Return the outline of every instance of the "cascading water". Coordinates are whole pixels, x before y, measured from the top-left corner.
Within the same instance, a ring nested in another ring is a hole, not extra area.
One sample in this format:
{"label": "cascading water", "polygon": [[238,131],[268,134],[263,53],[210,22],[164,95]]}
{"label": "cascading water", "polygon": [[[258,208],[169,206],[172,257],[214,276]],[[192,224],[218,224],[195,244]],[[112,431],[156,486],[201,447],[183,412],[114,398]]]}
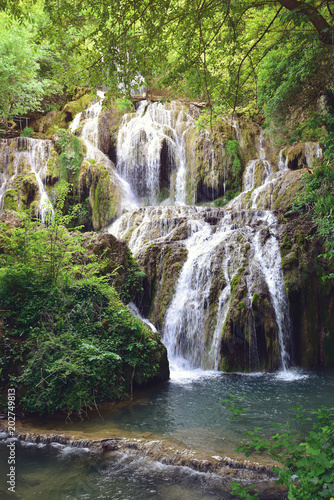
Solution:
{"label": "cascading water", "polygon": [[[280,263],[278,237],[275,230],[276,218],[268,211],[251,211],[233,212],[220,209],[192,207],[173,207],[145,207],[129,215],[125,214],[109,229],[116,237],[126,238],[131,249],[139,260],[144,259],[152,245],[162,246],[162,276],[164,272],[164,259],[177,240],[178,248],[182,245],[187,252],[187,258],[180,272],[171,301],[166,311],[162,330],[164,342],[168,349],[169,357],[172,364],[178,364],[178,357],[185,357],[192,366],[218,370],[221,366],[221,346],[226,319],[230,313],[231,300],[235,291],[235,285],[244,275],[246,310],[251,311],[252,297],[256,290],[262,290],[271,305],[281,356],[280,365],[284,370],[289,366],[290,336],[289,310]],[[248,320],[249,329],[248,348],[249,354],[248,369],[259,369],[257,330],[259,327],[250,313]],[[178,240],[178,233],[181,227],[183,238]]]}
{"label": "cascading water", "polygon": [[50,158],[52,141],[21,137],[13,139],[0,139],[0,162],[3,166],[3,170],[0,173],[0,210],[2,210],[5,193],[10,189],[13,189],[15,181],[18,175],[26,175],[33,172],[37,182],[39,192],[38,209],[38,215],[44,223],[46,211],[50,211],[52,206],[45,188],[44,181],[47,167],[47,163]]}
{"label": "cascading water", "polygon": [[[244,192],[227,206],[225,210],[182,206],[186,199],[186,184],[187,162],[196,161],[192,156],[196,142],[208,152],[208,168],[209,188],[214,196],[216,163],[215,152],[207,130],[196,132],[194,116],[179,103],[167,104],[141,102],[136,114],[125,114],[118,136],[117,159],[118,174],[114,171],[112,161],[98,149],[98,118],[102,108],[103,93],[98,92],[99,100],[84,112],[77,115],[70,126],[72,133],[82,125],[80,136],[87,148],[86,158],[103,165],[113,179],[123,190],[124,210],[133,210],[135,205],[129,184],[119,176],[127,178],[138,196],[145,197],[147,202],[158,204],[162,190],[176,206],[146,207],[124,215],[115,222],[110,231],[117,236],[126,238],[132,251],[139,257],[150,251],[150,246],[156,244],[165,248],[160,258],[162,268],[174,242],[187,253],[187,258],[179,266],[179,274],[174,284],[173,296],[164,314],[163,337],[169,349],[169,356],[184,356],[194,365],[217,370],[222,366],[222,343],[225,331],[238,319],[231,316],[231,308],[235,301],[236,283],[242,282],[244,287],[238,306],[241,312],[245,307],[244,320],[247,330],[244,341],[247,345],[248,369],[258,369],[260,361],[258,347],[262,333],[254,318],[252,303],[257,284],[273,311],[274,324],[272,331],[279,343],[282,369],[288,369],[290,362],[290,328],[288,305],[280,263],[279,245],[275,218],[271,212],[257,210],[260,208],[271,208],[272,201],[266,197],[264,206],[263,194],[284,172],[280,171],[273,174],[271,166],[266,159],[262,132],[257,145],[258,159],[250,160],[244,175]],[[33,158],[29,162],[38,182],[41,195],[40,208],[45,191],[43,184],[44,169],[50,154],[51,141],[26,140],[26,150]],[[2,173],[1,196],[11,186],[7,168]],[[194,134],[193,148],[187,152],[190,157],[186,159],[186,142],[188,133]],[[241,134],[237,122],[232,122],[237,137]],[[19,172],[19,165],[13,164],[15,175]],[[10,140],[2,143],[10,147]],[[322,154],[318,148],[315,156]],[[224,183],[226,175],[224,163]],[[225,148],[221,145],[222,155]]]}
{"label": "cascading water", "polygon": [[[124,216],[117,220],[110,230],[116,237],[126,238],[130,247],[139,260],[155,244],[167,249],[161,252],[161,268],[169,246],[176,240],[187,252],[187,257],[179,274],[170,303],[164,315],[163,336],[171,360],[180,356],[187,358],[193,367],[200,366],[216,370],[221,368],[222,356],[222,340],[227,321],[231,322],[231,302],[234,298],[235,280],[240,280],[240,272],[244,272],[245,291],[244,298],[247,315],[248,369],[258,369],[260,362],[258,344],[264,341],[257,337],[263,335],[252,310],[252,302],[257,284],[270,303],[280,354],[280,366],[284,371],[290,366],[291,340],[291,329],[287,296],[284,285],[275,216],[270,211],[260,211],[256,208],[272,208],[271,195],[264,198],[262,193],[272,190],[283,171],[273,173],[263,145],[263,130],[256,146],[259,158],[249,161],[244,174],[244,192],[226,206],[228,211],[188,207],[148,207]],[[139,106],[136,116],[125,116],[120,133],[117,153],[119,171],[129,178],[135,166],[144,178],[142,192],[147,194],[147,199],[156,201],[160,187],[161,166],[160,162],[162,142],[169,145],[170,164],[178,162],[181,156],[180,147],[176,148],[176,137],[181,137],[176,131],[176,120],[183,124],[183,137],[192,123],[191,119],[185,126],[182,110],[175,114],[176,104],[167,112],[162,105],[143,103]],[[208,132],[204,131],[204,139],[199,139],[200,135],[194,140],[205,140],[211,148],[211,186],[214,193],[214,154]],[[240,135],[239,124],[232,122],[236,135]],[[150,147],[151,151],[148,161],[143,155]],[[234,212],[245,208],[252,212]],[[278,168],[286,170],[286,163]],[[181,226],[183,237],[179,236]],[[215,288],[215,298],[211,297]]]}
{"label": "cascading water", "polygon": [[[134,209],[138,206],[135,198],[128,183],[117,174],[110,159],[98,148],[98,121],[102,108],[102,104],[105,94],[101,91],[97,91],[98,100],[84,111],[84,120],[80,136],[85,145],[87,150],[86,155],[86,160],[92,160],[102,165],[107,169],[112,180],[120,187],[122,200],[121,201],[121,211],[129,211]],[[74,118],[68,129],[73,133],[79,127],[83,117],[83,113],[79,113]]]}
{"label": "cascading water", "polygon": [[[266,158],[266,154],[265,150],[263,146],[263,137],[264,133],[262,129],[260,132],[259,142],[257,145],[258,158],[250,160],[246,167],[244,174],[243,183],[243,191],[246,192],[252,190],[256,187],[256,178],[258,176],[257,184],[262,185],[266,184],[272,173],[272,169],[270,164]],[[256,172],[258,175],[256,176]]]}
{"label": "cascading water", "polygon": [[160,103],[150,103],[142,100],[135,114],[125,114],[118,136],[117,149],[117,169],[121,176],[128,181],[136,194],[145,199],[146,204],[155,205],[160,203],[162,192],[177,204],[184,204],[186,199],[186,191],[185,187],[186,179],[185,136],[195,124],[195,120],[180,104],[173,102],[167,105]]}

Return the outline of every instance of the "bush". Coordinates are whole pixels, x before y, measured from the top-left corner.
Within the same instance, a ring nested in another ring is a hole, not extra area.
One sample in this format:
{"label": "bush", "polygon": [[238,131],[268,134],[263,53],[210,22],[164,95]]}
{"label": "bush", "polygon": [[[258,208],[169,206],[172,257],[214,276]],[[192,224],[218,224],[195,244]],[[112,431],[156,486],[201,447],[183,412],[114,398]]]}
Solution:
{"label": "bush", "polygon": [[33,128],[29,127],[25,127],[21,133],[20,136],[22,137],[26,137],[30,138],[31,137],[33,132],[34,132]]}
{"label": "bush", "polygon": [[[237,451],[246,453],[247,458],[254,452],[267,454],[281,465],[273,469],[277,474],[278,478],[277,483],[286,485],[288,492],[286,497],[290,500],[309,500],[332,499],[334,495],[334,410],[324,407],[312,412],[310,417],[306,417],[306,411],[296,406],[297,413],[294,419],[301,424],[311,424],[311,429],[303,434],[297,432],[291,429],[289,423],[283,426],[275,425],[280,430],[269,439],[263,439],[259,428],[247,433],[250,439],[249,443],[243,443]],[[250,500],[258,499],[258,495],[251,495],[248,488],[244,488],[238,483],[233,483],[233,493]]]}
{"label": "bush", "polygon": [[[101,275],[105,262],[94,259],[82,245],[82,235],[75,232],[70,233],[65,226],[69,224],[73,215],[62,216],[62,210],[68,187],[61,182],[55,210],[48,212],[47,226],[42,226],[39,221],[30,219],[28,211],[20,214],[22,224],[17,227],[8,227],[2,223],[0,235],[0,307],[3,311],[4,329],[0,333],[0,379],[19,389],[20,397],[18,404],[22,412],[48,414],[61,411],[82,413],[86,407],[91,407],[103,402],[128,397],[133,391],[133,383],[146,383],[160,371],[160,357],[165,352],[157,334],[153,334],[142,322],[134,318],[119,298],[115,290],[107,284],[110,275]],[[140,285],[142,279],[138,265],[129,254],[130,267],[123,293],[128,299]]]}
{"label": "bush", "polygon": [[58,411],[75,412],[82,414],[83,410],[103,402],[128,397],[131,393],[134,380],[146,381],[155,375],[159,367],[158,363],[152,362],[158,343],[150,331],[125,308],[112,288],[85,280],[66,287],[50,286],[41,293],[42,289],[30,290],[30,294],[21,297],[19,315],[14,307],[7,319],[9,335],[12,340],[19,335],[24,344],[22,364],[22,350],[19,358],[12,354],[12,362],[21,365],[20,374],[10,373],[11,385],[20,389],[22,396],[19,402],[21,410],[26,413],[51,414]]}

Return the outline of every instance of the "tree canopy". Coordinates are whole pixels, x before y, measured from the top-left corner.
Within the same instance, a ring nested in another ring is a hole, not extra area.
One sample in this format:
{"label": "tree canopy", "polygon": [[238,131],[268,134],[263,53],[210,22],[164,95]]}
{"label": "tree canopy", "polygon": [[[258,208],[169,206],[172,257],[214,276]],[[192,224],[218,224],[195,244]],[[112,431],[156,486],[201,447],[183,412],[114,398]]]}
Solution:
{"label": "tree canopy", "polygon": [[76,78],[88,78],[96,84],[104,83],[113,90],[135,87],[141,82],[149,86],[156,84],[172,86],[185,93],[201,97],[207,101],[222,101],[226,107],[235,107],[251,97],[256,100],[258,75],[265,67],[265,60],[270,52],[282,50],[282,59],[290,56],[293,46],[299,53],[309,51],[315,52],[314,61],[332,44],[333,36],[333,2],[288,0],[276,1],[227,0],[222,2],[217,0],[171,0],[117,1],[110,2],[86,0],[73,3],[64,0],[47,2],[47,8],[54,27],[54,35],[69,43],[72,36],[72,47],[80,54],[84,49],[87,57],[85,68]]}
{"label": "tree canopy", "polygon": [[[78,0],[74,2],[55,0],[37,2],[38,9],[28,0],[19,3],[8,0],[2,0],[0,8],[8,14],[2,14],[3,35],[0,40],[0,56],[4,63],[1,75],[3,88],[17,88],[14,102],[9,102],[6,95],[1,103],[1,113],[6,114],[14,109],[25,109],[22,103],[22,95],[27,93],[32,107],[38,107],[41,99],[50,89],[50,80],[43,74],[41,61],[47,52],[48,78],[70,88],[74,85],[106,86],[113,95],[138,91],[142,85],[174,88],[180,94],[201,99],[223,111],[258,110],[265,102],[274,107],[277,91],[290,94],[289,98],[296,99],[294,89],[308,94],[315,74],[315,86],[318,92],[327,88],[333,77],[331,69],[333,36],[333,1],[299,0],[224,0],[145,0],[140,2],[133,0],[106,2],[102,0]],[[4,20],[11,16],[13,29],[9,37]],[[4,70],[9,65],[15,69],[15,79]],[[10,62],[7,55],[9,44],[16,64]],[[326,61],[326,72],[318,78]]]}

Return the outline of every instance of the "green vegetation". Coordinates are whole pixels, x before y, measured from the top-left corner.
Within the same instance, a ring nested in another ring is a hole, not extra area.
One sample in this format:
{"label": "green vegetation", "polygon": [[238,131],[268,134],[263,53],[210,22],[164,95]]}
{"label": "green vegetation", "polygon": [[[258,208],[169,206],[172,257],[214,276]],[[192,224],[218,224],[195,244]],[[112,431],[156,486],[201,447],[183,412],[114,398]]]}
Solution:
{"label": "green vegetation", "polygon": [[33,129],[30,127],[25,127],[20,135],[22,137],[31,137],[33,132]]}
{"label": "green vegetation", "polygon": [[[82,413],[85,409],[106,401],[132,396],[134,383],[142,384],[159,375],[164,362],[166,378],[166,366],[165,352],[158,335],[154,334],[138,320],[133,318],[109,283],[112,276],[100,274],[105,263],[87,251],[82,244],[83,235],[66,229],[73,215],[61,215],[69,186],[61,182],[58,190],[55,211],[47,213],[47,226],[42,226],[26,212],[19,214],[21,221],[20,225],[9,227],[2,223],[0,246],[0,301],[2,310],[3,324],[0,328],[0,377],[3,382],[19,389],[20,395],[18,404],[22,412],[29,413],[48,414],[60,411]],[[124,296],[131,290],[131,283],[126,282]],[[136,272],[136,280],[143,279]],[[127,280],[134,274],[129,272]]]}
{"label": "green vegetation", "polygon": [[56,144],[58,145],[60,152],[59,160],[60,168],[60,173],[64,180],[69,181],[69,177],[76,176],[79,172],[81,163],[83,159],[83,155],[81,143],[79,138],[73,135],[67,130],[59,128],[55,126],[54,130],[56,134],[59,134],[59,139]]}
{"label": "green vegetation", "polygon": [[[0,75],[0,85],[1,89],[0,102],[0,120],[4,123],[11,115],[20,114],[39,109],[43,98],[58,90],[57,81],[50,79],[46,66],[51,67],[52,63],[51,52],[47,42],[43,45],[36,43],[31,22],[23,23],[10,15],[0,10],[0,58],[1,62]],[[38,14],[42,17],[42,10]],[[37,12],[37,7],[32,10]]]}
{"label": "green vegetation", "polygon": [[[316,228],[318,236],[323,240],[326,251],[322,256],[329,260],[334,259],[334,149],[333,145],[334,133],[334,120],[332,115],[328,114],[327,116],[315,118],[313,121],[316,126],[326,127],[327,133],[324,142],[326,148],[324,154],[324,161],[315,170],[304,175],[304,188],[300,195],[295,198],[292,209],[289,213],[297,212],[311,218]],[[331,274],[328,278],[333,277]]]}
{"label": "green vegetation", "polygon": [[237,140],[229,140],[226,144],[226,150],[232,159],[232,167],[233,181],[232,186],[236,189],[240,188],[242,181],[242,167],[241,162],[239,157],[240,153],[239,148],[239,144]]}
{"label": "green vegetation", "polygon": [[[289,423],[282,426],[276,426],[279,431],[268,439],[261,438],[261,428],[246,433],[249,439],[237,450],[249,456],[254,452],[268,455],[280,465],[273,469],[277,474],[277,483],[285,485],[288,489],[287,496],[288,500],[301,500],[310,499],[314,500],[331,499],[334,495],[334,410],[324,407],[312,412],[310,416],[300,407],[295,407],[296,415],[294,419],[300,426],[304,426],[304,432],[296,432]],[[259,497],[250,493],[250,488],[245,488],[235,481],[232,492],[247,500],[257,500]],[[243,413],[241,408],[236,408],[232,407],[233,417]]]}

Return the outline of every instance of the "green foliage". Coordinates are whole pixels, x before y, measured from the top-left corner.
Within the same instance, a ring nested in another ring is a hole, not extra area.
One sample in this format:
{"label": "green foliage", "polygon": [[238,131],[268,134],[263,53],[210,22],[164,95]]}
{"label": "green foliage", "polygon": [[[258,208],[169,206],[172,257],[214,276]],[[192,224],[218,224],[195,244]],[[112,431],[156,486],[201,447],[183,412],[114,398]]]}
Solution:
{"label": "green foliage", "polygon": [[142,289],[142,283],[146,275],[141,269],[139,265],[133,258],[131,252],[128,252],[127,258],[128,264],[126,269],[126,273],[125,278],[120,291],[120,297],[123,302],[127,305]]}
{"label": "green foliage", "polygon": [[66,283],[74,277],[83,274],[91,276],[97,274],[99,267],[92,261],[87,267],[80,263],[80,257],[85,259],[89,264],[90,260],[88,255],[83,256],[84,252],[82,245],[82,235],[74,232],[71,238],[66,227],[76,215],[79,206],[74,209],[71,215],[63,215],[64,202],[70,187],[66,182],[62,181],[55,191],[55,208],[48,207],[45,216],[47,225],[43,226],[39,220],[32,219],[28,210],[18,214],[21,220],[21,226],[7,228],[6,224],[2,224],[2,230],[0,240],[2,251],[0,255],[1,275],[3,281],[6,274],[26,272],[32,277],[43,282],[60,283]]}
{"label": "green foliage", "polygon": [[[312,417],[306,415],[306,411],[296,406],[297,413],[294,420],[298,421],[299,425],[311,423],[311,429],[301,433],[294,431],[288,423],[283,426],[275,425],[280,430],[269,439],[263,439],[259,428],[247,433],[250,442],[243,444],[237,451],[244,452],[248,457],[254,452],[267,454],[281,465],[274,468],[278,478],[277,483],[286,485],[288,489],[288,500],[302,500],[309,499],[316,500],[332,498],[334,494],[334,410],[324,407],[310,413]],[[234,492],[240,495],[243,490],[241,498],[257,499],[257,496],[246,496],[248,489],[240,486],[235,487]]]}
{"label": "green foliage", "polygon": [[[82,413],[84,408],[94,406],[102,402],[127,397],[131,390],[132,371],[136,368],[143,382],[157,372],[157,364],[153,362],[157,342],[142,323],[131,316],[120,301],[115,291],[103,284],[84,279],[70,285],[61,287],[50,284],[46,286],[37,280],[31,285],[28,276],[21,273],[19,282],[21,286],[21,298],[7,293],[7,298],[1,297],[6,308],[10,307],[11,314],[7,316],[8,332],[13,341],[18,334],[24,343],[23,359],[12,353],[12,364],[19,363],[21,367],[19,376],[14,373],[9,374],[12,386],[20,387],[21,394],[25,395],[18,401],[23,411],[27,413],[50,414],[59,411]],[[9,271],[11,278],[15,276]]]}
{"label": "green foliage", "polygon": [[131,101],[127,99],[118,99],[117,102],[117,104],[123,113],[128,113],[132,111],[133,109],[133,105]]}
{"label": "green foliage", "polygon": [[[28,216],[27,212],[20,214],[21,224],[17,227],[8,227],[2,223],[0,242],[0,305],[5,312],[4,319],[5,331],[0,337],[1,352],[0,359],[0,377],[20,389],[20,408],[27,413],[49,414],[60,410],[82,414],[85,407],[91,407],[102,402],[127,397],[133,390],[133,382],[142,383],[153,377],[159,369],[159,362],[154,360],[159,345],[158,338],[141,322],[133,317],[120,300],[115,290],[107,284],[109,276],[99,276],[105,262],[94,259],[82,245],[82,234],[74,232],[70,233],[66,228],[75,214],[63,216],[62,212],[69,186],[63,181],[58,189],[55,209],[46,213],[46,226]],[[139,268],[133,260],[130,275],[136,277]],[[125,292],[129,293],[138,286],[139,281],[131,286],[128,282]]]}
{"label": "green foliage", "polygon": [[234,180],[233,181],[233,188],[239,188],[241,184],[242,180],[241,173],[242,175],[242,166],[240,158],[240,153],[239,144],[237,140],[228,140],[225,147],[228,154],[232,160],[232,172]]}
{"label": "green foliage", "polygon": [[40,61],[43,56],[44,48],[40,45],[34,42],[31,26],[27,25],[5,13],[0,12],[0,58],[1,62],[0,71],[0,118],[4,119],[8,119],[10,115],[17,114],[21,114],[31,111],[40,109],[41,104],[43,97],[58,89],[56,85],[50,78],[41,77],[40,70]]}
{"label": "green foliage", "polygon": [[245,395],[241,396],[238,396],[230,393],[230,397],[221,401],[230,410],[232,414],[232,418],[235,419],[239,417],[243,414],[247,411],[240,406],[238,406],[239,402],[246,397]]}
{"label": "green foliage", "polygon": [[60,158],[59,156],[60,170],[62,175],[65,180],[69,180],[69,177],[74,176],[79,172],[80,168],[83,158],[83,154],[81,144],[79,138],[71,134],[68,130],[55,127],[55,132],[61,136],[57,142],[57,144],[60,150]]}
{"label": "green foliage", "polygon": [[249,500],[258,500],[258,496],[256,494],[252,495],[249,491],[251,489],[255,487],[253,485],[249,487],[246,488],[240,485],[239,483],[235,482],[231,482],[232,489],[231,492],[232,494],[237,495],[242,499]]}
{"label": "green foliage", "polygon": [[332,52],[318,41],[310,40],[301,36],[300,40],[287,43],[284,48],[279,47],[269,53],[261,63],[258,82],[259,104],[264,105],[267,121],[279,127],[283,127],[287,116],[291,112],[291,108],[305,107],[305,103],[311,104],[319,97],[320,93],[324,93],[333,75],[325,69],[332,65]]}
{"label": "green foliage", "polygon": [[20,135],[22,137],[31,137],[33,132],[34,132],[33,128],[29,127],[25,127]]}
{"label": "green foliage", "polygon": [[328,134],[324,141],[326,147],[324,155],[324,160],[322,164],[311,173],[305,174],[303,179],[304,187],[303,191],[295,199],[290,213],[295,212],[304,213],[311,217],[317,231],[317,235],[323,240],[326,251],[322,256],[326,259],[330,260],[334,258],[334,163],[334,149],[333,145],[334,131],[334,118],[332,114],[321,119],[320,123],[325,122],[327,126]]}
{"label": "green foliage", "polygon": [[216,198],[218,199],[214,200],[214,205],[220,207],[224,206],[225,205],[239,194],[240,191],[238,190],[227,190],[224,197]]}

